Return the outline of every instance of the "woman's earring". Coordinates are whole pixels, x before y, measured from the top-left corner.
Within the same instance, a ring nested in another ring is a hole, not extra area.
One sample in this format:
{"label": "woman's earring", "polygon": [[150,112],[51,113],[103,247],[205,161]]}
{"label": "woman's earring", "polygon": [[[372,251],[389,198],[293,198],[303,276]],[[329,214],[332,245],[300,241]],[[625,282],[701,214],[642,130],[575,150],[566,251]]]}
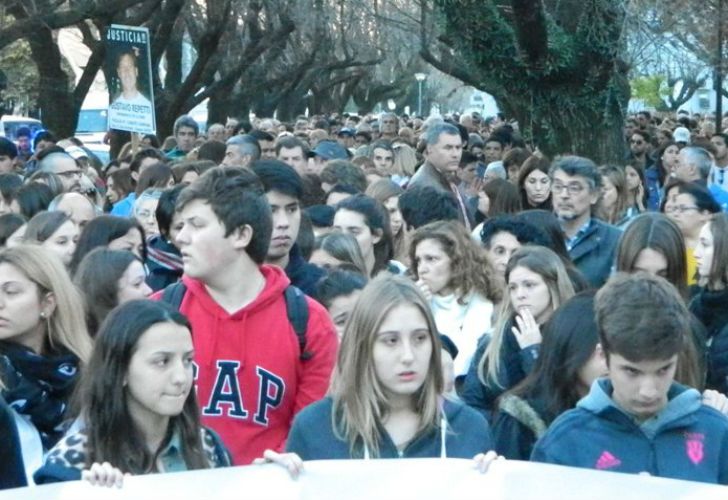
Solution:
{"label": "woman's earring", "polygon": [[43,311],[41,311],[40,314],[40,318],[42,319],[46,319],[46,313]]}

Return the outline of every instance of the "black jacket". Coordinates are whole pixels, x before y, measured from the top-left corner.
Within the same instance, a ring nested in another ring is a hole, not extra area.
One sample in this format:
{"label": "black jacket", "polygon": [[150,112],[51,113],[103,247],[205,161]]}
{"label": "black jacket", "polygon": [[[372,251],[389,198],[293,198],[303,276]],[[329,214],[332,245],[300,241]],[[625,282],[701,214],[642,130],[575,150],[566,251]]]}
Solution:
{"label": "black jacket", "polygon": [[21,447],[12,409],[7,404],[4,399],[0,395],[0,450],[2,450],[2,457],[0,460],[0,490],[27,486]]}
{"label": "black jacket", "polygon": [[306,261],[302,256],[298,245],[294,244],[289,253],[289,262],[285,269],[285,272],[292,284],[309,296],[315,296],[315,291],[317,283],[326,275],[326,271],[319,267]]}
{"label": "black jacket", "polygon": [[508,459],[529,461],[534,444],[545,432],[550,422],[544,418],[543,404],[538,400],[533,398],[523,398],[510,394],[505,394],[500,398],[497,411],[494,417],[492,428],[496,453]]}
{"label": "black jacket", "polygon": [[707,337],[709,341],[708,354],[707,387],[715,389],[724,394],[728,392],[728,289],[713,292],[702,287],[690,302],[690,310],[695,316],[706,328]]}

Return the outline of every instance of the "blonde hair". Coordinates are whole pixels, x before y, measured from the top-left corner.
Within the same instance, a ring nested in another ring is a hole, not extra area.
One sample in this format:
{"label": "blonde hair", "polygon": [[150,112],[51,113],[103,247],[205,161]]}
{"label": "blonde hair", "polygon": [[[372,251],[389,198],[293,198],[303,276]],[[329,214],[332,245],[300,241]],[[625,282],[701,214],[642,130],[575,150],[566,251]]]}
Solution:
{"label": "blonde hair", "polygon": [[48,318],[48,329],[46,333],[50,347],[54,348],[63,347],[79,358],[83,365],[88,360],[92,349],[92,342],[86,326],[83,300],[80,294],[73,285],[69,276],[59,258],[47,249],[32,245],[22,245],[17,247],[3,250],[0,254],[0,264],[6,263],[14,267],[38,286],[41,296],[46,293],[52,293],[55,299],[55,308]]}
{"label": "blonde hair", "polygon": [[630,205],[630,195],[625,172],[625,168],[612,165],[600,166],[598,170],[602,177],[608,179],[614,187],[617,194],[617,198],[613,207],[607,207],[604,205],[603,196],[600,196],[600,201],[597,207],[597,214],[605,221],[611,224],[616,224],[624,217]]}
{"label": "blonde hair", "polygon": [[485,386],[494,383],[502,388],[498,376],[501,365],[501,350],[505,336],[509,333],[505,330],[515,314],[507,289],[511,272],[517,267],[523,267],[541,276],[549,291],[551,312],[555,311],[561,304],[573,296],[575,292],[571,281],[560,257],[554,252],[546,247],[526,245],[517,250],[510,258],[505,273],[506,288],[503,293],[504,297],[500,305],[496,323],[488,346],[478,365],[478,375],[481,381]]}
{"label": "blonde hair", "polygon": [[397,175],[409,177],[413,176],[418,162],[417,155],[415,149],[408,145],[403,143],[398,143],[393,146],[394,158],[392,173]]}
{"label": "blonde hair", "polygon": [[332,422],[335,435],[349,443],[351,454],[355,454],[357,447],[369,449],[374,458],[379,454],[380,426],[388,414],[390,403],[385,390],[377,378],[372,357],[373,348],[379,328],[393,308],[406,304],[415,306],[426,319],[432,345],[432,353],[427,374],[424,383],[414,396],[414,409],[420,416],[419,434],[438,426],[441,415],[439,400],[444,386],[440,355],[441,345],[436,326],[427,302],[412,280],[383,273],[371,281],[364,289],[345,328],[331,385],[330,394],[333,400]]}

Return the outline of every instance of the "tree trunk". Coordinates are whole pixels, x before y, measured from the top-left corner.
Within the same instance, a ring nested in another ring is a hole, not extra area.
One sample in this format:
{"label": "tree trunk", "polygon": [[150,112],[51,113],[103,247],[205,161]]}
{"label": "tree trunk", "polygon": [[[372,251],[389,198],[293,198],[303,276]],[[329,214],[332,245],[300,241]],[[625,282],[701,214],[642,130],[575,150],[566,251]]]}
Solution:
{"label": "tree trunk", "polygon": [[39,88],[38,103],[41,110],[44,126],[51,130],[60,138],[70,137],[74,135],[78,117],[78,111],[74,112],[73,95],[70,90],[68,77],[61,67],[61,54],[50,30],[46,28],[40,28],[33,35],[27,38],[30,46],[32,55],[37,67],[39,75]]}
{"label": "tree trunk", "polygon": [[434,44],[428,32],[430,10],[422,8],[421,55],[442,71],[493,95],[506,115],[517,118],[524,138],[552,157],[561,154],[577,154],[589,157],[598,163],[623,161],[626,148],[622,130],[630,89],[626,78],[627,68],[621,58],[624,48],[622,29],[626,8],[624,0],[571,0],[565,10],[565,2],[544,2],[540,0],[512,0],[508,2],[473,0],[462,0],[456,3],[445,0],[434,0],[434,6],[444,17],[443,32],[439,39],[444,44],[437,56],[433,51]]}

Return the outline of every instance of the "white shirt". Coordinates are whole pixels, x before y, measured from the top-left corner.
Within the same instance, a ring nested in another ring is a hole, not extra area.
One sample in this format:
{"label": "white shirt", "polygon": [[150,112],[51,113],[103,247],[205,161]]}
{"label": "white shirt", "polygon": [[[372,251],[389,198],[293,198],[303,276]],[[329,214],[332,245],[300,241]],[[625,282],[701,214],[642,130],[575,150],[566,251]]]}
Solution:
{"label": "white shirt", "polygon": [[491,322],[494,306],[489,300],[477,293],[471,292],[466,299],[464,304],[460,304],[454,294],[444,296],[434,295],[431,300],[431,308],[439,333],[448,336],[458,348],[458,354],[454,362],[454,375],[458,377],[466,374],[477,347],[478,339],[491,329]]}

